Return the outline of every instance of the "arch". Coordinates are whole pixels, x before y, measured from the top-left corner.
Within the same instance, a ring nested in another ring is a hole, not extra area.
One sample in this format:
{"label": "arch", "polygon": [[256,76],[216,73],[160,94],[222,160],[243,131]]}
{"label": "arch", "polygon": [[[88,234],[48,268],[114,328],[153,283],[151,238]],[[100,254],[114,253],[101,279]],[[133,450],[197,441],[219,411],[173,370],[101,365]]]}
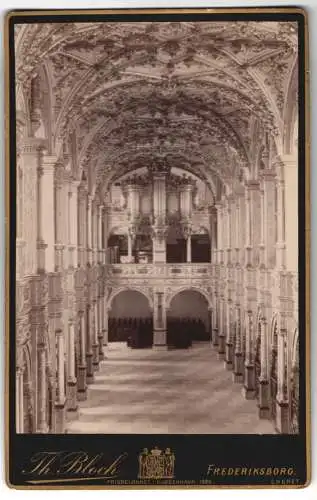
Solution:
{"label": "arch", "polygon": [[107,304],[107,310],[110,311],[111,309],[113,300],[116,296],[125,291],[133,291],[137,292],[141,294],[148,300],[149,307],[152,311],[153,309],[153,301],[149,294],[146,293],[145,289],[135,286],[129,287],[131,286],[123,286],[113,291],[108,299]]}
{"label": "arch", "polygon": [[274,313],[271,324],[270,341],[270,353],[269,378],[270,396],[271,416],[274,421],[276,420],[276,398],[278,390],[278,369],[277,365],[278,361],[278,315]]}
{"label": "arch", "polygon": [[211,297],[209,296],[207,292],[202,289],[195,286],[190,286],[186,285],[179,288],[174,291],[167,297],[166,302],[166,309],[170,309],[171,303],[174,297],[180,293],[186,291],[193,291],[197,292],[203,296],[206,300],[208,304],[208,309],[212,309],[213,305]]}

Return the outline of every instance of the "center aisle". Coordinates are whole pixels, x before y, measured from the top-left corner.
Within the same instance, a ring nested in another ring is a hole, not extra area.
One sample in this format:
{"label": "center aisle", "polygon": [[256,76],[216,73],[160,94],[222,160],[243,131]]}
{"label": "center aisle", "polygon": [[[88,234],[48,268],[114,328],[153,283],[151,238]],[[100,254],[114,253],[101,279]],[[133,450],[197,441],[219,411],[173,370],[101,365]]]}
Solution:
{"label": "center aisle", "polygon": [[232,383],[232,372],[226,371],[209,343],[194,344],[192,348],[183,350],[158,351],[151,349],[130,349],[123,343],[110,343],[106,350],[107,359],[100,363],[100,371],[95,373],[95,383],[89,386],[87,400],[80,403],[78,419],[67,423],[67,433],[102,433],[119,434],[124,433],[147,434],[166,434],[170,433],[193,434],[197,433],[208,434],[220,433],[225,434],[275,434],[272,422],[258,419],[256,401],[244,399],[241,392],[241,384]]}

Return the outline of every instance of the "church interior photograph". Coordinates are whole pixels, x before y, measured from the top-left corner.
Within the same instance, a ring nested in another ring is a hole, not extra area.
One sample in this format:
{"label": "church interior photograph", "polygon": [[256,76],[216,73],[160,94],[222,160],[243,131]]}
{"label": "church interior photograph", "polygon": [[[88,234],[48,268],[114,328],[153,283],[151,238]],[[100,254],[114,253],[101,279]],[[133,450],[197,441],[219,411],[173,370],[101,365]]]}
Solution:
{"label": "church interior photograph", "polygon": [[20,434],[299,434],[298,250],[298,30],[296,22],[254,21],[180,22],[53,22],[15,24],[16,208],[16,392],[15,396],[16,432]]}

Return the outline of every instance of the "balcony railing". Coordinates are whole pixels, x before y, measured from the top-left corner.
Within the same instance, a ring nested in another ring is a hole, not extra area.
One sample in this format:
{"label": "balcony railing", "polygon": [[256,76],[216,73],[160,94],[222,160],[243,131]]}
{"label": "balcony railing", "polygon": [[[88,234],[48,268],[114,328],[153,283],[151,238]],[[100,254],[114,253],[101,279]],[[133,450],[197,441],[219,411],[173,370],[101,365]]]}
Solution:
{"label": "balcony railing", "polygon": [[212,273],[212,263],[196,263],[194,264],[188,263],[170,264],[172,263],[164,264],[157,263],[147,264],[131,264],[110,264],[106,266],[106,272],[109,277],[129,277],[142,278],[146,277],[167,278],[202,277],[206,277]]}

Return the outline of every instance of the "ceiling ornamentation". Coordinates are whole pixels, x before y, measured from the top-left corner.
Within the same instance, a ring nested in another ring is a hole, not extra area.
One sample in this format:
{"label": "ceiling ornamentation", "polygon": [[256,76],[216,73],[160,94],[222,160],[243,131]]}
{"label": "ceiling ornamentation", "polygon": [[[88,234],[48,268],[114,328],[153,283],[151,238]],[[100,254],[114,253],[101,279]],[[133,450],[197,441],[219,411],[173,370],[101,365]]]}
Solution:
{"label": "ceiling ornamentation", "polygon": [[42,113],[48,122],[48,101],[51,107],[50,125],[42,128],[51,131],[53,145],[61,158],[76,143],[76,159],[72,168],[79,173],[94,168],[93,174],[86,175],[97,185],[113,181],[121,175],[141,166],[147,166],[158,157],[169,159],[208,182],[226,182],[232,175],[238,177],[241,169],[253,168],[254,144],[262,140],[261,135],[254,137],[253,130],[264,131],[273,138],[277,136],[283,137],[286,98],[291,75],[297,56],[297,29],[295,23],[257,22],[196,22],[128,23],[67,23],[33,24],[16,27],[16,82],[18,91],[22,91],[32,108],[32,89],[44,66],[49,85],[41,84],[42,92],[49,96],[42,107]]}

